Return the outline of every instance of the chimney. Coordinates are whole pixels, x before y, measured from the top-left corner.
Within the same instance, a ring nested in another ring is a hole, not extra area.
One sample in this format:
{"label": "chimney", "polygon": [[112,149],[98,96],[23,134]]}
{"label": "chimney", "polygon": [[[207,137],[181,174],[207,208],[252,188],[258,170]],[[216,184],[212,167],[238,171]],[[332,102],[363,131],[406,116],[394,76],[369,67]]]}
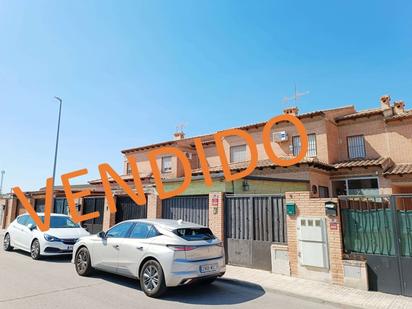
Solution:
{"label": "chimney", "polygon": [[390,101],[391,99],[389,95],[383,95],[385,96],[381,96],[380,101],[380,106],[382,110],[385,110],[390,108],[391,107],[390,105]]}
{"label": "chimney", "polygon": [[397,115],[404,113],[405,109],[405,103],[402,101],[395,101],[394,104],[394,114]]}
{"label": "chimney", "polygon": [[298,115],[298,111],[299,111],[297,107],[291,107],[284,109],[284,114],[296,116]]}
{"label": "chimney", "polygon": [[176,131],[174,134],[174,139],[176,140],[180,140],[184,139],[185,135],[186,134],[182,131]]}

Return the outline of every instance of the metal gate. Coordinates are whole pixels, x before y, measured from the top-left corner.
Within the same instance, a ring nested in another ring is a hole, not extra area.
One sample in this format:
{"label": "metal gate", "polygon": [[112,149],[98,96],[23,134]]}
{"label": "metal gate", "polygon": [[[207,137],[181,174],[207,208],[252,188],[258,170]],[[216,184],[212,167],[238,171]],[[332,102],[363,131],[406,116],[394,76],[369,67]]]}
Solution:
{"label": "metal gate", "polygon": [[134,202],[130,197],[126,196],[124,197],[118,196],[116,201],[116,205],[117,209],[115,217],[115,222],[118,223],[125,220],[134,219],[138,219],[147,218],[147,204],[145,205],[139,205]]}
{"label": "metal gate", "polygon": [[102,231],[103,224],[104,206],[104,201],[105,201],[104,197],[93,197],[91,198],[84,198],[83,203],[83,214],[87,214],[92,213],[96,211],[97,211],[101,214],[97,218],[89,219],[91,220],[84,221],[82,225],[87,228],[88,231],[92,234],[96,234],[101,231]]}
{"label": "metal gate", "polygon": [[412,296],[412,195],[392,195],[390,196],[343,196],[339,198],[341,214],[344,249],[346,254],[362,256],[367,260],[369,284],[371,290],[403,295]]}
{"label": "metal gate", "polygon": [[162,201],[162,218],[169,219],[179,220],[180,219],[190,222],[206,226],[208,226],[209,197],[208,195],[198,195],[196,196],[182,196],[166,199]]}
{"label": "metal gate", "polygon": [[37,213],[41,213],[44,212],[45,206],[45,199],[35,199],[35,210]]}
{"label": "metal gate", "polygon": [[281,195],[226,195],[225,204],[225,233],[227,262],[230,264],[250,267],[267,270],[271,270],[271,253],[270,248],[272,243],[287,243],[286,227],[285,198]]}
{"label": "metal gate", "polygon": [[55,198],[54,201],[54,209],[53,213],[62,214],[68,214],[68,206],[67,199],[65,198]]}

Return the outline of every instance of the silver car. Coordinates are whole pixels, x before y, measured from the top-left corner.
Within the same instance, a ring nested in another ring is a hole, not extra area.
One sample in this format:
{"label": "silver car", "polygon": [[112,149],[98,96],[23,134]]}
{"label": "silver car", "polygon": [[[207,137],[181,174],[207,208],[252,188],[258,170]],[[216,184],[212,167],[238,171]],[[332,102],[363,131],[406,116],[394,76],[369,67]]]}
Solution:
{"label": "silver car", "polygon": [[106,232],[101,232],[96,235],[80,238],[73,248],[73,256],[72,261],[78,274],[82,276],[88,276],[94,269],[98,269],[130,277],[139,279],[142,290],[150,297],[158,297],[169,287],[185,285],[199,280],[204,283],[210,283],[225,273],[225,256],[222,242],[214,236],[209,228],[199,225],[179,220],[153,219],[155,220],[141,219],[124,221],[114,226]]}

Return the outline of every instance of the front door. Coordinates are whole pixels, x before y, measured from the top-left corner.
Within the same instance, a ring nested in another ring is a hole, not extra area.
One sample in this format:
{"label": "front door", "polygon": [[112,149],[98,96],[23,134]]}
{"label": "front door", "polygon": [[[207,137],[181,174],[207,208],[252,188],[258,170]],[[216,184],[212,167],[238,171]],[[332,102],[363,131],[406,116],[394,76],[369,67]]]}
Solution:
{"label": "front door", "polygon": [[117,271],[118,265],[118,259],[120,247],[123,238],[127,237],[133,224],[132,222],[125,222],[115,226],[108,231],[105,238],[99,238],[97,242],[93,247],[93,253],[92,260],[94,260],[93,266],[97,268],[114,273],[118,272]]}
{"label": "front door", "polygon": [[30,250],[31,244],[33,237],[33,230],[32,230],[28,227],[31,223],[32,227],[36,225],[34,221],[31,216],[28,216],[27,220],[24,225],[21,226],[21,243],[22,249],[26,250]]}
{"label": "front door", "polygon": [[150,245],[150,240],[148,237],[152,227],[150,224],[144,223],[139,222],[134,225],[128,237],[121,240],[118,259],[118,273],[127,276],[134,277],[138,277],[138,267],[145,253]]}
{"label": "front door", "polygon": [[23,243],[24,243],[23,238],[23,228],[24,228],[29,216],[27,215],[23,215],[17,218],[17,219],[12,225],[10,233],[10,237],[13,244],[14,245],[22,249],[24,248]]}

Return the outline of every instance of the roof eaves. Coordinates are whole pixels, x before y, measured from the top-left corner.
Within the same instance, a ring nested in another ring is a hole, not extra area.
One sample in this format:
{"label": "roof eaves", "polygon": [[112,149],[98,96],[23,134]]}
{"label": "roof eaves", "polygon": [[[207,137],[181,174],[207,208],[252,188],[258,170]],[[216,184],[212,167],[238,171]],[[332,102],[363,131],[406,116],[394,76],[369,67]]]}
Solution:
{"label": "roof eaves", "polygon": [[375,115],[383,115],[383,110],[381,109],[370,109],[372,110],[367,110],[361,111],[346,115],[340,116],[335,118],[335,122],[339,122],[347,120],[352,120],[362,118],[368,118]]}
{"label": "roof eaves", "polygon": [[398,120],[400,121],[406,119],[412,118],[412,110],[409,110],[401,114],[395,115],[392,116],[385,119],[385,122],[397,121]]}

